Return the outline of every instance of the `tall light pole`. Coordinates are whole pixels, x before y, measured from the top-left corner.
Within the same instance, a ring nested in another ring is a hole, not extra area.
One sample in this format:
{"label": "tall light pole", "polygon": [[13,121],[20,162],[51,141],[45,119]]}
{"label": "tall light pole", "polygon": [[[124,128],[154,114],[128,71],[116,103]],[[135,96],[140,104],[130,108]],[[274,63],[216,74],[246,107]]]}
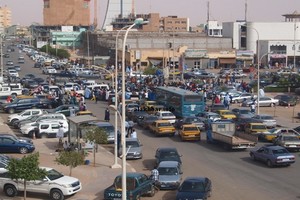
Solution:
{"label": "tall light pole", "polygon": [[127,195],[126,176],[126,141],[125,134],[126,136],[125,129],[125,105],[126,107],[125,102],[125,56],[126,42],[129,31],[136,25],[148,23],[141,18],[137,18],[133,24],[128,27],[124,36],[122,52],[122,111],[121,113],[122,117],[121,124],[122,122],[121,130],[121,134],[122,154],[122,200],[127,200]]}
{"label": "tall light pole", "polygon": [[252,27],[250,27],[246,25],[247,29],[249,28],[255,31],[257,35],[257,43],[256,41],[257,47],[256,46],[257,50],[257,57],[256,55],[257,63],[257,90],[257,114],[259,114],[259,96],[260,80],[260,58],[259,60],[260,52],[260,43],[259,34],[258,30]]}
{"label": "tall light pole", "polygon": [[90,58],[89,45],[89,32],[87,29],[87,47],[88,61],[88,67],[90,67],[90,59],[89,56]]}
{"label": "tall light pole", "polygon": [[[259,109],[260,108],[259,104],[260,94],[259,95],[260,91],[259,93],[260,89],[260,83],[259,85],[260,81],[259,72],[259,66],[258,69],[258,79],[257,94],[257,112],[258,116],[260,114]],[[260,57],[258,64],[259,62],[259,65],[262,61],[263,57],[267,56],[268,55],[273,53],[274,52],[269,52],[264,54]]]}
{"label": "tall light pole", "polygon": [[1,50],[0,48],[1,51],[0,53],[1,55],[1,80],[0,81],[3,82],[4,80],[4,75],[3,60],[3,43],[2,45],[3,41],[3,35],[0,35]]}
{"label": "tall light pole", "polygon": [[173,54],[172,58],[173,62],[173,83],[175,80],[175,45],[174,47],[175,43],[175,40],[174,27],[172,28],[173,34],[173,47],[172,52]]}
{"label": "tall light pole", "polygon": [[294,40],[293,49],[294,53],[293,58],[293,68],[296,68],[296,45],[295,47],[296,43],[296,31],[298,27],[297,28],[296,21],[294,21]]}
{"label": "tall light pole", "polygon": [[[117,116],[118,118],[118,112],[117,108],[118,104],[118,38],[121,31],[125,31],[123,30],[127,28],[130,26],[125,26],[117,32],[115,44],[115,77],[113,75],[112,78],[115,78],[115,85],[114,84],[115,92],[115,126],[114,124],[115,128],[114,138],[115,136],[114,145],[114,164],[110,167],[113,168],[121,168],[121,165],[118,164],[118,150],[117,146],[118,128],[117,130],[118,125],[118,121]],[[122,124],[121,125],[122,127]]]}

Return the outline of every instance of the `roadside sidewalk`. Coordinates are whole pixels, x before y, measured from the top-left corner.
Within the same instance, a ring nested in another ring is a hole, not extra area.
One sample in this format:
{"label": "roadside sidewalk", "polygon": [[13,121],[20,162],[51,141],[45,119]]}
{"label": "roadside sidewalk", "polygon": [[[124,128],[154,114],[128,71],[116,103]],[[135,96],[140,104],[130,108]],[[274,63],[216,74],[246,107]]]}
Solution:
{"label": "roadside sidewalk", "polygon": [[[81,181],[82,185],[82,190],[78,193],[67,199],[74,200],[96,200],[103,199],[103,193],[104,189],[110,186],[113,182],[116,176],[122,173],[122,168],[112,169],[111,166],[114,162],[114,155],[103,147],[99,146],[98,151],[96,154],[96,162],[94,168],[93,161],[93,153],[89,152],[87,158],[85,159],[90,161],[90,165],[82,165],[77,167],[72,170],[72,176],[77,178]],[[54,162],[55,158],[58,154],[55,150],[57,149],[58,142],[58,138],[47,138],[43,139],[38,139],[32,140],[36,148],[35,152],[39,152],[40,158],[40,166],[51,167],[66,175],[69,175],[69,167],[60,165]],[[4,123],[2,118],[0,118],[0,129],[2,133],[14,133],[7,124]],[[44,196],[35,195],[33,193],[28,196],[27,200],[35,200],[45,198],[45,194]],[[17,197],[11,198],[6,197],[2,191],[1,192],[0,199],[10,199],[19,200],[23,199],[21,194]],[[128,164],[127,165],[127,172],[135,172],[135,169]],[[14,154],[13,157],[22,157],[22,154]],[[121,160],[119,158],[117,163],[121,164]]]}

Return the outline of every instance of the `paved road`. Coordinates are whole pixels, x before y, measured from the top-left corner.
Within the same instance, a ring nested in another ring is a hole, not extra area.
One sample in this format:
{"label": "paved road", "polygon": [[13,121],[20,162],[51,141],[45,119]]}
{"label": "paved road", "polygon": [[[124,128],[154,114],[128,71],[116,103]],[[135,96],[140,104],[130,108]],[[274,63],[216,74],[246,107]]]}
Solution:
{"label": "paved road", "polygon": [[[293,200],[300,199],[300,192],[299,188],[300,182],[300,172],[299,174],[300,165],[299,161],[289,167],[269,168],[262,164],[254,162],[250,160],[248,151],[233,151],[227,152],[218,146],[206,144],[204,134],[202,142],[181,142],[177,136],[172,138],[166,137],[154,137],[148,131],[137,128],[138,137],[140,138],[144,146],[144,155],[142,160],[128,161],[137,171],[149,174],[154,164],[154,158],[155,150],[159,147],[176,147],[182,155],[183,165],[183,177],[192,176],[206,176],[212,179],[213,187],[213,196],[209,199],[216,200],[220,199],[237,200],[251,200],[255,199],[262,200],[272,200],[276,199],[287,200]],[[267,113],[275,115],[280,124],[293,127],[300,125],[296,118],[293,124],[292,116],[293,108],[276,107],[278,108],[261,108],[261,113]],[[92,110],[99,119],[104,119],[104,109],[108,106],[104,101],[97,104],[87,101],[88,110]],[[159,191],[157,195],[153,199],[162,199],[169,200],[174,199],[176,191]],[[32,68],[33,63],[29,64],[30,61],[26,60],[25,66],[20,74],[33,73],[41,73],[40,70]],[[111,122],[114,122],[114,115],[111,115]],[[300,153],[295,153],[298,160]],[[294,111],[299,111],[298,105]],[[107,149],[112,151],[112,147]],[[112,181],[114,177],[111,177],[111,183]],[[99,188],[100,191],[105,188]],[[99,191],[95,191],[97,194]]]}

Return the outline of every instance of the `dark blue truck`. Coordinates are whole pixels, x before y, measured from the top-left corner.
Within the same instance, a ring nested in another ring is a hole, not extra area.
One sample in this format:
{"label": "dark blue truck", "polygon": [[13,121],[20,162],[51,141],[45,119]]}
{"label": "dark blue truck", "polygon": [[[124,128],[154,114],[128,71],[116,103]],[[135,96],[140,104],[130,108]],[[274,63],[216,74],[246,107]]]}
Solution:
{"label": "dark blue truck", "polygon": [[[127,173],[126,175],[127,191],[127,200],[140,200],[141,196],[143,196],[147,195],[151,197],[155,195],[155,191],[154,180],[153,180],[144,174],[140,173]],[[104,199],[107,200],[121,200],[122,198],[122,175],[118,175],[115,179],[113,185],[104,190]]]}

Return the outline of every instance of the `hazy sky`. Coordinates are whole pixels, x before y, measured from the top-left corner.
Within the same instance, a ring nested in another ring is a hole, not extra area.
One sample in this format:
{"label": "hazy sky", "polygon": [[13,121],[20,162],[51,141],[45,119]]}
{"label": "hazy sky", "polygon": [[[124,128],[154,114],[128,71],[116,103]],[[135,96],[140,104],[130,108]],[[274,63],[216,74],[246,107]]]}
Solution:
{"label": "hazy sky", "polygon": [[[190,18],[190,24],[195,25],[200,24],[205,22],[207,18],[207,2],[210,1],[210,19],[219,21],[219,22],[240,20],[245,18],[245,4],[246,0],[135,0],[136,9],[136,13],[142,13],[159,12],[162,16],[175,15],[179,17],[186,17]],[[283,14],[293,13],[296,9],[300,14],[300,0],[247,0],[248,4],[248,11],[247,17],[248,21],[263,21],[267,22],[274,21],[284,21]],[[7,5],[12,11],[12,24],[29,25],[35,22],[43,24],[43,0],[0,0],[0,5],[3,6]],[[104,16],[100,13],[105,13],[106,4],[107,0],[98,0],[99,13],[98,16],[98,21],[102,23]],[[94,6],[92,2],[90,6]]]}

